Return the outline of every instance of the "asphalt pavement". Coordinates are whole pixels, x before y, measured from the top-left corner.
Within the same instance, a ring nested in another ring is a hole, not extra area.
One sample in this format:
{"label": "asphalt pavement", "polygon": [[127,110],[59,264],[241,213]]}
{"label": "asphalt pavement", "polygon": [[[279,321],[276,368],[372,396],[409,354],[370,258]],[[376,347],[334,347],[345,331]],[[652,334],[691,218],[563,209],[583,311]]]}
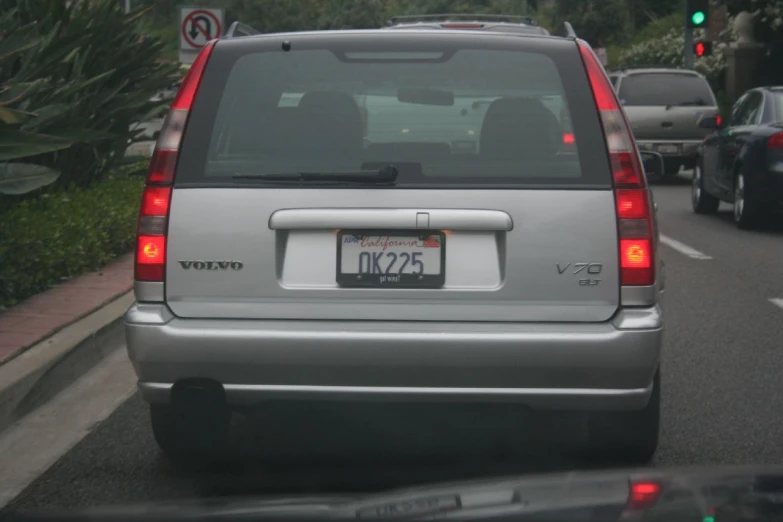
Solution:
{"label": "asphalt pavement", "polygon": [[[220,466],[207,468],[175,466],[160,455],[151,435],[145,406],[135,393],[39,476],[5,507],[5,513],[40,508],[68,508],[202,497],[363,492],[430,482],[556,470],[596,468],[607,464],[586,461],[572,450],[569,440],[580,428],[572,419],[517,414],[515,410],[501,408],[477,418],[478,412],[461,409],[436,412],[425,409],[406,416],[393,408],[369,405],[338,409],[306,404],[295,409],[272,409],[259,414],[237,417],[233,447]],[[652,467],[669,467],[744,464],[783,464],[783,287],[783,222],[761,231],[740,231],[732,224],[730,207],[723,204],[717,216],[698,216],[691,211],[688,175],[654,188],[666,267],[665,313],[667,330],[662,375],[662,441]],[[493,432],[493,419],[516,423],[518,431],[512,438],[487,443],[485,435]]]}

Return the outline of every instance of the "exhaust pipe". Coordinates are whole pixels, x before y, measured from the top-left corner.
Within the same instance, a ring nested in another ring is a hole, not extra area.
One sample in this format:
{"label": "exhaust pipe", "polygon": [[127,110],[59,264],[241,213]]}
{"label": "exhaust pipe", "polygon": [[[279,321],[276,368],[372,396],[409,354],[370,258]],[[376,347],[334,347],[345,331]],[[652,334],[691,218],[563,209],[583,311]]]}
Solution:
{"label": "exhaust pipe", "polygon": [[225,407],[225,393],[222,385],[218,382],[204,379],[186,380],[175,383],[171,393],[172,404],[176,407],[181,407],[185,409],[194,411],[205,410],[211,410]]}

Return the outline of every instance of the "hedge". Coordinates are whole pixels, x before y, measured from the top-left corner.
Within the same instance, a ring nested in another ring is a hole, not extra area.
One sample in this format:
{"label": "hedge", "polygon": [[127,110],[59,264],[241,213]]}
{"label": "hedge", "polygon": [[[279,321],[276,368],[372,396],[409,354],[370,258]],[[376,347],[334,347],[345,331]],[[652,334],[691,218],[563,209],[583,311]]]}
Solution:
{"label": "hedge", "polygon": [[43,195],[36,199],[22,201],[0,216],[0,309],[7,307],[72,277],[98,269],[117,256],[129,252],[133,247],[137,217],[144,180],[138,173],[144,166],[137,164],[114,172],[105,179],[87,188],[74,189]]}

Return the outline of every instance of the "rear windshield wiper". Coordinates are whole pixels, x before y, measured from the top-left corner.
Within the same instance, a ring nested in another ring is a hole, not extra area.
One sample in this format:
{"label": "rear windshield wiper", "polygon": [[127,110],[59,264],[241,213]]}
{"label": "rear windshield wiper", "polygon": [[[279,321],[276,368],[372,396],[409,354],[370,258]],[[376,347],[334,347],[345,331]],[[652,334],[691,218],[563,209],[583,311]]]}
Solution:
{"label": "rear windshield wiper", "polygon": [[675,104],[670,104],[666,106],[666,110],[668,110],[674,106],[683,106],[681,107],[690,106],[707,106],[708,104],[703,98],[698,98],[689,101],[679,102]]}
{"label": "rear windshield wiper", "polygon": [[352,171],[322,172],[300,172],[247,175],[235,175],[231,177],[236,180],[288,181],[331,181],[346,182],[369,183],[391,183],[395,181],[399,172],[397,168],[392,165],[380,169]]}

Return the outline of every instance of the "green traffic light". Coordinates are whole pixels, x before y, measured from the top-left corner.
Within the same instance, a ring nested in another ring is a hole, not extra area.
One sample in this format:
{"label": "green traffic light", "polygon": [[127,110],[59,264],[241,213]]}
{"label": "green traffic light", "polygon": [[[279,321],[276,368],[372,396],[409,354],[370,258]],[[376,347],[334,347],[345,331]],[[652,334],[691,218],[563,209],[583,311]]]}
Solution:
{"label": "green traffic light", "polygon": [[704,12],[702,11],[695,11],[692,16],[691,19],[694,25],[700,25],[705,21],[706,17]]}

